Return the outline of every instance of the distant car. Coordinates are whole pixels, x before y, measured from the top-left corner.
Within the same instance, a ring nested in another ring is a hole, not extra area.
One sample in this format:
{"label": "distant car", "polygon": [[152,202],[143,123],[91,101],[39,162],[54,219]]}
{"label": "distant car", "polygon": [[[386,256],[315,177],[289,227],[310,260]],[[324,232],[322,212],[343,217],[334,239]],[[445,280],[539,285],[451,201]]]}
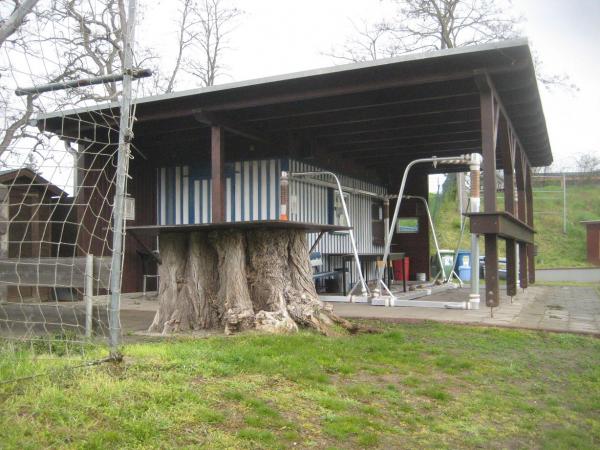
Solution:
{"label": "distant car", "polygon": [[[499,278],[502,279],[506,279],[506,273],[507,275],[506,266],[506,258],[500,258],[498,259],[499,267],[498,271],[499,273]],[[485,256],[480,256],[479,260],[480,276],[482,279],[485,275]]]}

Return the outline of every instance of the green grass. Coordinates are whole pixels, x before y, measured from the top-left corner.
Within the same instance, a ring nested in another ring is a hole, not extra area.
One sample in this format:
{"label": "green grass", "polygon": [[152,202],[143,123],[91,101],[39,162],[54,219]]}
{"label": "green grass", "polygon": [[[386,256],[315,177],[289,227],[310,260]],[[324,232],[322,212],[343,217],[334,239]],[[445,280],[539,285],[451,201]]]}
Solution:
{"label": "green grass", "polygon": [[[178,447],[239,448],[598,448],[600,441],[600,340],[588,337],[426,323],[397,325],[369,322],[373,326],[383,328],[382,334],[328,338],[305,332],[290,336],[245,335],[126,345],[122,364],[108,364],[82,369],[70,369],[18,383],[0,385],[0,448],[173,448]],[[40,372],[48,361],[62,360],[54,356],[23,367],[20,374]],[[4,354],[4,365],[17,363]]]}
{"label": "green grass", "polygon": [[[536,258],[536,267],[544,268],[585,267],[589,265],[586,260],[586,235],[585,228],[580,222],[584,220],[600,219],[600,185],[596,184],[567,184],[567,233],[563,234],[563,220],[562,216],[563,204],[562,194],[534,192],[534,216],[536,232],[535,242],[538,247],[538,254]],[[455,249],[460,232],[460,221],[456,205],[455,192],[451,192],[443,200],[437,215],[436,228],[441,248]],[[536,187],[533,189],[557,190],[559,186],[547,183],[545,187]],[[469,248],[469,235],[464,235],[462,248]],[[498,209],[503,208],[503,197],[499,193],[498,200]],[[501,256],[505,255],[504,244],[500,242],[499,248]],[[435,195],[431,195],[432,206],[437,199]],[[553,215],[539,214],[543,212],[557,212]],[[482,239],[480,248],[484,248]]]}

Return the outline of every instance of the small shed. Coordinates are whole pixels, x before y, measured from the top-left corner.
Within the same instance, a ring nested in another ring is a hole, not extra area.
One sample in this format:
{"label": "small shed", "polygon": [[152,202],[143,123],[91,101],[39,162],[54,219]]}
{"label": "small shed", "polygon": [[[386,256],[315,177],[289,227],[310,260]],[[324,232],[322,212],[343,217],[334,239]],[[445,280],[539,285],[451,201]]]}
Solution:
{"label": "small shed", "polygon": [[600,265],[600,220],[588,220],[580,222],[586,227],[587,241],[587,261],[595,265]]}
{"label": "small shed", "polygon": [[[60,200],[68,194],[41,176],[35,171],[27,167],[0,171],[0,258],[34,258],[51,256],[54,252],[52,237],[52,220]],[[0,298],[8,296],[8,299],[20,299],[33,297],[40,298],[46,298],[49,294],[49,289],[38,289],[28,286],[13,286],[1,285],[0,290]]]}

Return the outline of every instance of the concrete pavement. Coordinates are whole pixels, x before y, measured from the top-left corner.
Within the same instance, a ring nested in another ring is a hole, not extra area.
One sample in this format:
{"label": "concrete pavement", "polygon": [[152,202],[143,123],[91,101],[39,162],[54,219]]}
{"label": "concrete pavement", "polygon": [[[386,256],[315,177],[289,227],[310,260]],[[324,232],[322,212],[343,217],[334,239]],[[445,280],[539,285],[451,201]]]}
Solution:
{"label": "concrete pavement", "polygon": [[[400,321],[412,321],[429,320],[443,322],[473,324],[554,331],[570,332],[600,335],[600,296],[593,287],[532,286],[514,298],[512,304],[509,297],[503,296],[499,307],[493,309],[493,314],[485,305],[482,292],[482,307],[478,310],[464,310],[433,308],[372,306],[367,304],[332,303],[335,312],[342,317],[351,318],[367,318]],[[466,288],[431,295],[427,298],[431,300],[444,300],[459,301],[469,296]]]}

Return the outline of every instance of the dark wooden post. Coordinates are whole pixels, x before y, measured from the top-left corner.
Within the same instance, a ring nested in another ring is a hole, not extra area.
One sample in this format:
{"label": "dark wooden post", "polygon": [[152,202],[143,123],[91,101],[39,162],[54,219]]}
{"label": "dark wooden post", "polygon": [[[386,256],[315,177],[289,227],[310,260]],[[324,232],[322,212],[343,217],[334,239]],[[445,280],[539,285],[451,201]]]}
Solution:
{"label": "dark wooden post", "polygon": [[[517,215],[519,220],[525,223],[528,223],[527,214],[527,201],[525,193],[525,180],[524,157],[521,147],[517,146],[516,163],[517,193],[518,202],[517,207]],[[528,270],[527,247],[526,243],[520,242],[518,246],[519,248],[519,280],[521,288],[526,289],[528,286]]]}
{"label": "dark wooden post", "polygon": [[225,196],[224,157],[224,132],[221,126],[211,126],[211,173],[212,223],[225,222],[225,211],[226,207]]}
{"label": "dark wooden post", "polygon": [[[481,121],[484,185],[484,210],[487,214],[496,212],[496,147],[498,123],[498,109],[495,103],[491,87],[486,80],[479,83],[480,91]],[[492,234],[485,234],[485,269],[486,303],[487,307],[497,307],[499,303],[498,264],[498,253],[497,236]]]}
{"label": "dark wooden post", "polygon": [[[527,205],[527,213],[528,225],[533,228],[534,227],[533,210],[533,202],[532,179],[532,172],[531,167],[527,161],[525,168],[526,181],[525,186]],[[535,269],[534,244],[527,244],[527,255],[528,277],[529,284],[535,283]]]}
{"label": "dark wooden post", "polygon": [[[502,129],[499,135],[499,150],[502,156],[504,180],[504,195],[505,211],[515,216],[515,201],[514,166],[515,148],[516,142],[505,120],[502,120]],[[506,239],[506,253],[507,287],[506,291],[508,296],[512,297],[516,296],[517,291],[516,274],[516,248],[514,239]]]}

